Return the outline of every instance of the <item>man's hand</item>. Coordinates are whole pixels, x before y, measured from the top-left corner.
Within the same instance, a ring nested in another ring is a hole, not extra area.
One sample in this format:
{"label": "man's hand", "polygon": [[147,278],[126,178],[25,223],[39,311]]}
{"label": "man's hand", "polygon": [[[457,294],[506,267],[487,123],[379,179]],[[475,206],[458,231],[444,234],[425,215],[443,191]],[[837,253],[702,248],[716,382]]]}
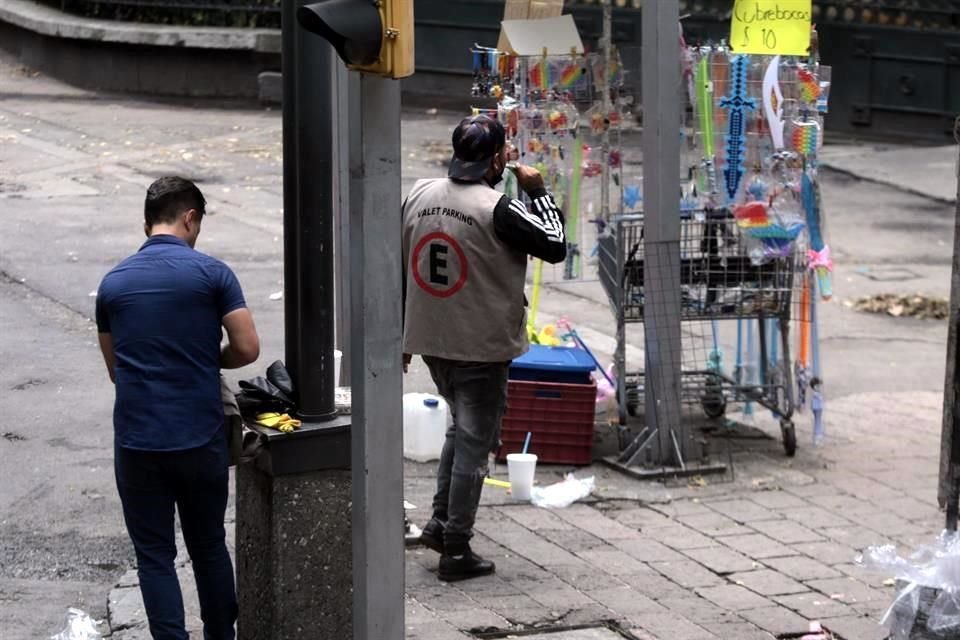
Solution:
{"label": "man's hand", "polygon": [[518,164],[511,167],[517,178],[519,186],[528,194],[545,188],[544,182],[542,176],[535,168],[525,165]]}

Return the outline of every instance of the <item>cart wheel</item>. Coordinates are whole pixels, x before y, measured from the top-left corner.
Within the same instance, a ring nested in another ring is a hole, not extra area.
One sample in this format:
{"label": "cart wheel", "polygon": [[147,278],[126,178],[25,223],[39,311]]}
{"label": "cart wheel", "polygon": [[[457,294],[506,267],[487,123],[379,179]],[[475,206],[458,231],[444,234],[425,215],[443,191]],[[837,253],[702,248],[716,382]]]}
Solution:
{"label": "cart wheel", "polygon": [[715,395],[706,395],[701,398],[701,405],[704,412],[707,417],[713,419],[719,418],[725,416],[726,406],[726,398],[720,393]]}
{"label": "cart wheel", "polygon": [[781,429],[784,449],[787,456],[792,457],[795,455],[797,446],[796,431],[794,424],[789,420],[783,419],[785,420],[781,420]]}

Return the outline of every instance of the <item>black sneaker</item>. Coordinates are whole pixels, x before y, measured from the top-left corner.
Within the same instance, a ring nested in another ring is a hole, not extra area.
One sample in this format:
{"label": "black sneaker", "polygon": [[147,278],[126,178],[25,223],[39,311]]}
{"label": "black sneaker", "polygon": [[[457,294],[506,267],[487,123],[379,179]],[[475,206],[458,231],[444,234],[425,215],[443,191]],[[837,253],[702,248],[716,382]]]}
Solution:
{"label": "black sneaker", "polygon": [[476,554],[466,545],[465,552],[458,555],[442,555],[439,564],[438,575],[441,581],[452,582],[493,574],[496,570],[493,562],[485,560]]}
{"label": "black sneaker", "polygon": [[420,543],[424,546],[438,553],[443,554],[443,538],[444,526],[442,522],[436,518],[432,518],[422,530],[420,537]]}

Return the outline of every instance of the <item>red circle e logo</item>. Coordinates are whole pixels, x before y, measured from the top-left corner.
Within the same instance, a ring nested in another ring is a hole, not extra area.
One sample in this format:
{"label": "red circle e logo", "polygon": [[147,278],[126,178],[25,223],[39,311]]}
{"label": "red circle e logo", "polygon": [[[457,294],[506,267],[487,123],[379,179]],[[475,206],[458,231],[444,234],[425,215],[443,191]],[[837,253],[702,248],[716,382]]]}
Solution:
{"label": "red circle e logo", "polygon": [[418,286],[432,296],[444,298],[454,295],[465,285],[468,274],[468,266],[466,256],[459,244],[450,236],[442,232],[433,232],[423,237],[414,248],[411,260],[411,265],[414,279]]}

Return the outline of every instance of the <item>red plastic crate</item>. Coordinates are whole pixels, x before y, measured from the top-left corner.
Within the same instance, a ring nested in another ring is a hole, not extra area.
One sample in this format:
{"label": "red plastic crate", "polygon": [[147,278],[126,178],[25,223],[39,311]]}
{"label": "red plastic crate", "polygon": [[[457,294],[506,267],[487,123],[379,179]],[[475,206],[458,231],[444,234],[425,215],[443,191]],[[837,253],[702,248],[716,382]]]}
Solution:
{"label": "red plastic crate", "polygon": [[528,431],[532,436],[529,452],[538,455],[538,462],[563,464],[586,465],[592,464],[592,451],[595,410],[596,382],[589,385],[510,380],[508,384],[507,406],[502,424],[501,437],[502,445],[498,454],[498,460],[505,460],[507,454],[521,451]]}

